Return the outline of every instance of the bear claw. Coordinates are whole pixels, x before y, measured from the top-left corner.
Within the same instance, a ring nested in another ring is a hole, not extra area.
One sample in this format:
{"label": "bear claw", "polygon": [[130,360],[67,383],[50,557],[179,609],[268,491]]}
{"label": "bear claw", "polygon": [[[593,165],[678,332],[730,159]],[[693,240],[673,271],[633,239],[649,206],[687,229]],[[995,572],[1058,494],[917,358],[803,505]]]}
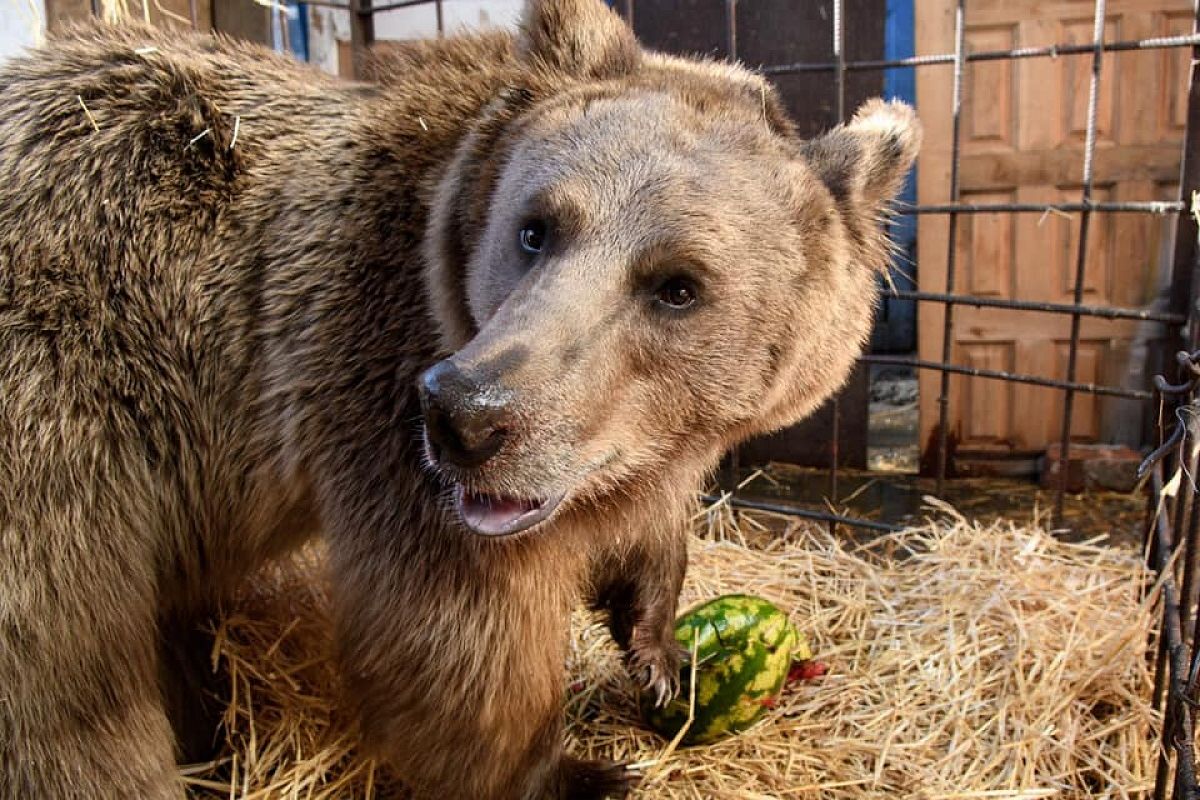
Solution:
{"label": "bear claw", "polygon": [[665,706],[680,692],[680,668],[683,661],[683,653],[672,641],[671,645],[653,644],[634,645],[629,657],[629,670],[634,679],[644,689],[654,695],[655,707]]}

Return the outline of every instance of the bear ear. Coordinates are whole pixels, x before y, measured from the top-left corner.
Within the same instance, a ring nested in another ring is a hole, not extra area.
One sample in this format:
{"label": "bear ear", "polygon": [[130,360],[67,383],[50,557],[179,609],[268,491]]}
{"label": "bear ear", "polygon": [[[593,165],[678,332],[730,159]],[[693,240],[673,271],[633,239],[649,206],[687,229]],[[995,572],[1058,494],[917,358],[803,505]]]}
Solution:
{"label": "bear ear", "polygon": [[520,27],[519,50],[524,60],[538,62],[557,71],[588,78],[603,78],[614,77],[632,72],[639,64],[641,49],[630,27],[600,0],[526,0]]}
{"label": "bear ear", "polygon": [[810,168],[822,181],[839,204],[849,203],[867,207],[877,213],[897,196],[921,146],[922,128],[912,107],[898,101],[886,102],[880,99],[873,99],[863,104],[850,122],[803,144],[802,152]]}

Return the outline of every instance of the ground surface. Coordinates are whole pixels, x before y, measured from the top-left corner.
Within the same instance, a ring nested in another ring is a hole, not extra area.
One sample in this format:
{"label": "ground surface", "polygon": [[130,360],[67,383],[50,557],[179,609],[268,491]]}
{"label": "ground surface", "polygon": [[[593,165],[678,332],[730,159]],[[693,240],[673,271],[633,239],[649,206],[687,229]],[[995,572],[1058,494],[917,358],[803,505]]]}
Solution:
{"label": "ground surface", "polygon": [[[912,474],[841,470],[838,476],[837,504],[829,503],[830,473],[824,470],[773,464],[760,470],[746,468],[742,473],[739,496],[831,509],[854,516],[901,525],[920,523],[928,514],[924,497],[936,494],[936,481]],[[1022,525],[1038,521],[1049,526],[1055,493],[1027,480],[997,478],[949,479],[940,497],[968,518],[986,524],[1002,517]],[[1106,535],[1112,543],[1139,546],[1143,538],[1146,508],[1144,495],[1094,491],[1078,495],[1067,495],[1064,505],[1064,539],[1078,541]]]}

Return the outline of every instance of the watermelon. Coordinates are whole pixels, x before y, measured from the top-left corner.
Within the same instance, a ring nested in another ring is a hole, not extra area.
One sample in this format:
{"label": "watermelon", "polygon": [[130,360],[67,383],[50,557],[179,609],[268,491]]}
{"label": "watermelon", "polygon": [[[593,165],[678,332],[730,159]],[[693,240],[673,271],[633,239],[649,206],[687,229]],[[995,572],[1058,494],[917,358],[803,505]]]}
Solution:
{"label": "watermelon", "polygon": [[[745,729],[757,721],[765,709],[773,706],[795,660],[812,659],[806,639],[789,621],[786,614],[768,601],[754,596],[736,594],[718,597],[684,613],[676,620],[675,637],[688,653],[696,652],[695,718],[682,739],[682,744],[704,744]],[[656,708],[649,696],[643,699],[644,716],[652,728],[667,738],[673,738],[689,719],[692,667],[686,663],[681,670],[679,695],[664,707]]]}

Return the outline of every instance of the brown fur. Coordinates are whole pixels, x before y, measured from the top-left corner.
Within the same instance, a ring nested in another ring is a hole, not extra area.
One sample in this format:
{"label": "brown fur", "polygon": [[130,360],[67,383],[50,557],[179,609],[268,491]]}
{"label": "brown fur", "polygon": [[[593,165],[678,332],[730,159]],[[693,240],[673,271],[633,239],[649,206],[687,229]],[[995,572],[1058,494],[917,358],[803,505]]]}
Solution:
{"label": "brown fur", "polygon": [[[378,86],[339,84],[285,58],[218,38],[170,38],[146,29],[81,28],[0,69],[0,798],[180,798],[172,733],[196,734],[177,700],[189,634],[257,567],[322,530],[331,546],[346,697],[369,742],[424,798],[597,798],[626,791],[624,771],[564,755],[560,717],[568,611],[584,595],[612,612],[614,633],[648,686],[668,689],[679,659],[669,632],[686,560],[682,532],[693,492],[729,444],[799,419],[841,384],[867,331],[886,243],[878,223],[914,155],[920,133],[906,107],[870,103],[852,124],[811,143],[799,142],[768,85],[737,66],[675,59],[641,51],[626,26],[594,0],[533,0],[519,36],[490,35],[414,44],[377,62]],[[506,394],[504,447],[482,466],[426,465],[417,376],[451,353],[455,364]],[[567,498],[550,519],[523,535],[493,539],[467,532],[443,498],[454,481],[482,492]],[[682,269],[701,276],[700,302],[686,313],[664,313],[653,302],[655,283]],[[555,221],[553,245],[533,265],[519,260],[515,232],[532,208]]]}

